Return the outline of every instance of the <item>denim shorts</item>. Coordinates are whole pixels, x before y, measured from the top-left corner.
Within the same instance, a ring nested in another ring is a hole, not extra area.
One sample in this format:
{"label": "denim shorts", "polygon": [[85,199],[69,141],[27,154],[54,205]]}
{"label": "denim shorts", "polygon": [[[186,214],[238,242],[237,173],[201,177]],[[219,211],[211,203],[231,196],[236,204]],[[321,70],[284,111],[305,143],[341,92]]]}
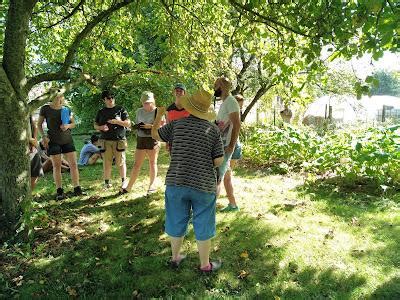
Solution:
{"label": "denim shorts", "polygon": [[236,160],[241,159],[242,155],[242,147],[240,143],[236,143],[231,159],[234,160]]}
{"label": "denim shorts", "polygon": [[224,159],[222,163],[218,168],[218,180],[221,181],[222,181],[225,174],[230,168],[230,161],[232,157],[233,153],[228,153],[230,154],[224,154]]}
{"label": "denim shorts", "polygon": [[204,192],[189,187],[168,185],[167,184],[165,194],[165,209],[166,213],[165,230],[168,235],[172,237],[182,237],[186,234],[191,213],[191,210],[193,213],[193,224],[196,240],[203,241],[207,240],[215,236],[216,230],[216,194]]}

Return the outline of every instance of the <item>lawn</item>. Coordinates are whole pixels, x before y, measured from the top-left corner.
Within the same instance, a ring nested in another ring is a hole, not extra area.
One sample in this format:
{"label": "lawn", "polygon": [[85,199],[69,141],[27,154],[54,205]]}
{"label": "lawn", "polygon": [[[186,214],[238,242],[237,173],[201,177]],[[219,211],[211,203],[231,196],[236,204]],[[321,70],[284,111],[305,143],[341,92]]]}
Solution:
{"label": "lawn", "polygon": [[[213,241],[212,257],[223,259],[223,267],[218,273],[207,276],[197,272],[198,259],[192,227],[183,245],[188,257],[177,271],[169,269],[167,263],[170,253],[168,238],[164,233],[163,182],[168,165],[168,157],[163,150],[159,160],[158,192],[146,198],[148,165],[147,161],[131,194],[121,196],[117,194],[120,181],[114,169],[114,190],[102,191],[102,164],[81,168],[81,184],[89,195],[82,197],[71,197],[61,202],[54,202],[54,186],[50,173],[41,179],[34,193],[34,238],[30,244],[4,245],[0,251],[0,298],[105,298],[146,298],[189,297],[224,298],[228,297],[274,299],[400,299],[400,194],[385,195],[380,192],[353,191],[326,181],[307,182],[301,174],[276,175],[247,167],[243,164],[236,170],[234,180],[239,205],[241,209],[239,213],[217,214],[217,235]],[[128,151],[128,171],[133,166],[133,151]],[[82,137],[75,137],[77,146],[82,147]],[[228,202],[223,195],[219,201],[222,206]],[[64,180],[68,182],[69,176],[64,174]]]}

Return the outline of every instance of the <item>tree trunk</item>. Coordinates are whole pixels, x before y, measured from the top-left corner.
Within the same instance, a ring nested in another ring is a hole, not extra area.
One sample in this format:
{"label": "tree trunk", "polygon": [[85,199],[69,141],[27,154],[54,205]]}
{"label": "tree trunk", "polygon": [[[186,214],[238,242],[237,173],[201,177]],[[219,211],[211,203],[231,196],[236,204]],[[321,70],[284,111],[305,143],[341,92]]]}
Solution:
{"label": "tree trunk", "polygon": [[4,241],[14,236],[20,222],[22,214],[22,202],[30,200],[30,167],[28,151],[28,132],[27,123],[28,115],[25,103],[18,99],[16,94],[3,68],[0,65],[0,167],[0,241]]}

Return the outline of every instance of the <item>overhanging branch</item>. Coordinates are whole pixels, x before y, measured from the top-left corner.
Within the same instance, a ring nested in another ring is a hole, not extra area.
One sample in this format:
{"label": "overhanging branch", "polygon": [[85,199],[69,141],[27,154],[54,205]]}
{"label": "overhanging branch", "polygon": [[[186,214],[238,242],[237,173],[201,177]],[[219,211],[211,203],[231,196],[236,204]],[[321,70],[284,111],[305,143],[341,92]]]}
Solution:
{"label": "overhanging branch", "polygon": [[249,13],[252,15],[257,17],[261,19],[259,22],[265,23],[265,24],[270,26],[271,23],[283,28],[287,30],[302,36],[311,38],[312,36],[309,35],[303,32],[298,29],[288,26],[279,21],[263,15],[257,12],[256,12],[249,8],[233,0],[229,0],[230,3],[236,8]]}
{"label": "overhanging branch", "polygon": [[94,27],[108,17],[113,13],[118,10],[134,2],[136,0],[124,0],[115,4],[106,10],[100,13],[89,22],[81,32],[77,34],[72,44],[68,47],[68,51],[66,55],[63,63],[59,70],[59,71],[51,73],[42,73],[28,79],[25,89],[28,91],[37,84],[42,82],[49,81],[68,79],[67,73],[73,62],[76,53],[81,43],[92,31]]}

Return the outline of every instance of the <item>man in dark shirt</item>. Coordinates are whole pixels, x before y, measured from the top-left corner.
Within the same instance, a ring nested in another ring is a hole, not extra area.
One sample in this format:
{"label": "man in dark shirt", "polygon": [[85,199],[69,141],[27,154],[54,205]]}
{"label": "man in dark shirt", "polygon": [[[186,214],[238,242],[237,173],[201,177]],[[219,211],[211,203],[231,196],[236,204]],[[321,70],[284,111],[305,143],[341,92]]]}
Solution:
{"label": "man in dark shirt", "polygon": [[211,244],[211,239],[215,234],[215,220],[216,192],[217,184],[215,167],[222,163],[224,154],[222,140],[217,126],[209,121],[215,119],[215,112],[209,111],[211,103],[211,95],[204,90],[198,92],[191,96],[182,98],[182,106],[190,113],[189,117],[173,121],[157,130],[166,108],[158,108],[156,119],[152,128],[152,135],[154,139],[161,140],[172,144],[170,165],[166,177],[165,205],[166,211],[165,229],[171,240],[172,255],[171,266],[177,267],[185,257],[180,251],[190,218],[191,211],[193,211],[193,223],[200,259],[200,271],[207,273],[220,269],[221,262],[217,261],[210,262],[209,255]]}
{"label": "man in dark shirt", "polygon": [[116,165],[118,166],[122,182],[122,187],[124,187],[126,176],[126,171],[125,150],[127,146],[126,137],[126,127],[130,126],[129,116],[126,110],[121,106],[116,106],[114,96],[110,91],[102,91],[102,98],[105,104],[105,107],[98,111],[95,121],[94,126],[95,129],[100,131],[101,133],[99,144],[102,152],[104,152],[103,159],[103,175],[105,183],[104,187],[109,188],[112,186],[110,182],[113,158],[115,158]]}

